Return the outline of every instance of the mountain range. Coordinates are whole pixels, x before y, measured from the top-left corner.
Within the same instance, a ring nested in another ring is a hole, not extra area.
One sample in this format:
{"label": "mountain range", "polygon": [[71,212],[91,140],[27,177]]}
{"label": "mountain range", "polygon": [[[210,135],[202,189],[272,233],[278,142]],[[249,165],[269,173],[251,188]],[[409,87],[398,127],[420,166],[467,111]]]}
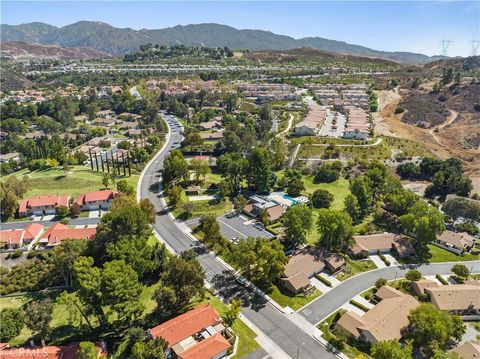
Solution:
{"label": "mountain range", "polygon": [[407,52],[394,52],[380,51],[344,42],[317,37],[307,37],[298,39],[262,30],[240,30],[229,26],[211,23],[178,26],[161,29],[146,29],[136,30],[129,28],[118,28],[102,22],[80,21],[60,28],[40,22],[16,25],[2,24],[0,30],[2,42],[13,41],[18,41],[57,45],[63,47],[74,47],[89,48],[115,55],[121,55],[138,49],[140,45],[148,43],[164,45],[182,44],[187,46],[228,47],[234,49],[248,49],[252,51],[265,50],[285,50],[306,47],[337,53],[381,58],[409,64],[423,64],[442,58],[438,56],[431,57],[423,54]]}

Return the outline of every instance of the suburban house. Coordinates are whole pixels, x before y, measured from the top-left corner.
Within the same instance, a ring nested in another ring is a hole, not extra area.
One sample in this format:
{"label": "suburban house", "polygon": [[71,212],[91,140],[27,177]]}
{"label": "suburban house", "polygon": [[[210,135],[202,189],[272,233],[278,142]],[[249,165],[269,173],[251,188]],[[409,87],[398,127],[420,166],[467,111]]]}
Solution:
{"label": "suburban house", "polygon": [[70,196],[65,196],[45,195],[43,196],[36,196],[32,198],[22,200],[19,205],[18,213],[20,217],[25,217],[31,215],[46,215],[55,214],[57,206],[64,206],[68,207]]}
{"label": "suburban house", "polygon": [[457,354],[463,359],[476,359],[480,358],[480,340],[476,340],[478,341],[470,341],[463,344],[449,351]]}
{"label": "suburban house", "polygon": [[457,254],[460,254],[464,252],[469,252],[473,248],[475,241],[472,236],[465,232],[460,233],[447,230],[437,237],[436,244],[447,250],[448,250]]}
{"label": "suburban house", "polygon": [[329,255],[324,259],[327,268],[332,275],[344,267],[345,263],[345,261],[344,257],[337,253],[333,253]]}
{"label": "suburban house", "polygon": [[215,359],[225,357],[232,346],[231,342],[233,337],[230,333],[224,326],[219,315],[213,307],[206,304],[197,307],[164,323],[148,330],[152,338],[164,338],[168,343],[168,347],[165,352],[166,357],[171,357],[183,359],[194,359],[198,358],[211,359]]}
{"label": "suburban house", "polygon": [[117,196],[117,192],[110,190],[98,190],[100,191],[89,192],[76,198],[75,203],[81,206],[81,210],[97,210],[101,209],[104,210],[108,210],[115,197]]}
{"label": "suburban house", "polygon": [[[417,307],[420,303],[412,296],[398,291],[387,289],[383,291],[383,299],[371,309],[364,314],[360,315],[353,311],[346,312],[336,323],[337,329],[344,332],[358,340],[362,340],[371,344],[387,340],[400,339],[402,335],[402,330],[409,325],[408,316],[411,310]],[[383,287],[378,290],[382,290]]]}
{"label": "suburban house", "polygon": [[10,152],[12,153],[0,154],[0,163],[7,163],[20,160],[20,153],[16,152]]}
{"label": "suburban house", "polygon": [[317,247],[307,247],[298,251],[293,255],[289,259],[285,266],[283,275],[279,279],[282,286],[292,293],[296,294],[307,290],[310,286],[310,278],[314,276],[314,275],[323,271],[325,267],[324,258],[324,251]]}
{"label": "suburban house", "polygon": [[220,118],[215,118],[208,122],[199,123],[201,124],[197,125],[203,130],[221,130],[222,128],[222,126]]}
{"label": "suburban house", "polygon": [[410,286],[412,290],[416,295],[420,296],[425,295],[425,290],[431,288],[435,288],[439,286],[440,285],[436,282],[431,280],[426,279],[422,279],[422,280],[411,282]]}
{"label": "suburban house", "polygon": [[393,250],[401,257],[407,256],[413,252],[413,247],[407,240],[403,239],[398,235],[393,233],[384,232],[375,234],[353,236],[354,243],[350,250],[354,257],[365,257],[372,254],[383,253],[387,253]]}
{"label": "suburban house", "polygon": [[59,244],[64,240],[69,239],[83,239],[92,240],[96,233],[96,228],[71,228],[61,223],[57,223],[51,227],[44,233],[40,237],[39,243],[47,247],[51,247],[55,246]]}
{"label": "suburban house", "polygon": [[215,141],[219,140],[223,138],[223,130],[218,130],[220,131],[206,132],[202,132],[201,131],[200,136],[203,140],[210,141]]}
{"label": "suburban house", "polygon": [[281,205],[276,202],[266,199],[260,196],[255,195],[249,198],[249,201],[243,209],[244,212],[249,215],[256,218],[263,212],[261,211],[266,211],[268,218],[270,222],[274,222],[280,218],[284,214],[285,210]]}
{"label": "suburban house", "polygon": [[296,136],[313,136],[317,135],[320,129],[324,123],[326,116],[326,111],[316,103],[313,100],[309,105],[309,111],[307,115],[301,122],[296,125],[294,131]]}
{"label": "suburban house", "polygon": [[9,230],[4,230],[0,231],[0,244],[2,248],[11,249],[19,248],[28,245],[38,238],[43,231],[44,227],[43,225],[35,223],[31,223],[23,229]]}
{"label": "suburban house", "polygon": [[444,310],[454,314],[467,315],[480,315],[480,280],[472,280],[466,282],[463,284],[449,285],[426,288],[425,292],[429,297],[432,304],[436,306],[440,310]]}
{"label": "suburban house", "polygon": [[[78,359],[79,343],[73,343],[63,346],[49,346],[27,347],[15,347],[13,348],[9,347],[8,343],[0,343],[0,358],[4,359],[11,358],[38,359],[36,358],[55,359]],[[97,351],[97,357],[108,357],[104,343],[96,343]]]}

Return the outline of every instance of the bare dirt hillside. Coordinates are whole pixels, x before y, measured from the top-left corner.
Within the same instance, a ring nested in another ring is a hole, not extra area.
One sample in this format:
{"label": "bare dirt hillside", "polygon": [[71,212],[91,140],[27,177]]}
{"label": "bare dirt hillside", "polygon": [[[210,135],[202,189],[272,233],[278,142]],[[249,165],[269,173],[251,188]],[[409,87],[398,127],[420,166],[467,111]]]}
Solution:
{"label": "bare dirt hillside", "polygon": [[47,45],[16,41],[12,41],[10,42],[5,42],[0,44],[1,55],[5,58],[10,58],[14,60],[45,59],[71,60],[76,59],[107,58],[112,56],[110,54],[100,51],[88,48],[64,48],[54,45]]}
{"label": "bare dirt hillside", "polygon": [[[466,171],[474,181],[475,184],[480,187],[480,151],[478,147],[478,140],[473,139],[480,133],[480,123],[477,116],[471,113],[458,113],[454,110],[449,109],[450,113],[444,123],[429,129],[422,128],[408,123],[402,122],[402,114],[395,114],[394,112],[405,95],[404,91],[396,89],[394,90],[383,90],[378,92],[379,106],[379,112],[374,114],[375,128],[375,132],[378,134],[413,140],[423,144],[435,155],[442,159],[446,159],[450,157],[456,157],[461,159],[465,166]],[[477,146],[472,146],[465,142],[465,138],[472,138],[472,142]],[[479,187],[475,190],[480,191]]]}

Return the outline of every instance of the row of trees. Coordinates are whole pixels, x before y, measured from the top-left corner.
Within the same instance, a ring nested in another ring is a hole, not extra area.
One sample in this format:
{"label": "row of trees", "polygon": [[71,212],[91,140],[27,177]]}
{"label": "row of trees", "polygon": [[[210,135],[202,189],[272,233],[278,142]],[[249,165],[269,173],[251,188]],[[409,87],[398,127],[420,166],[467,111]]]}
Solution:
{"label": "row of trees", "polygon": [[410,162],[398,165],[396,171],[402,178],[407,179],[416,180],[421,179],[430,181],[433,183],[427,187],[425,194],[426,198],[432,198],[436,196],[443,198],[449,194],[456,194],[462,196],[468,196],[473,187],[470,179],[464,175],[460,160],[453,158],[444,161],[434,158],[424,157],[419,165]]}

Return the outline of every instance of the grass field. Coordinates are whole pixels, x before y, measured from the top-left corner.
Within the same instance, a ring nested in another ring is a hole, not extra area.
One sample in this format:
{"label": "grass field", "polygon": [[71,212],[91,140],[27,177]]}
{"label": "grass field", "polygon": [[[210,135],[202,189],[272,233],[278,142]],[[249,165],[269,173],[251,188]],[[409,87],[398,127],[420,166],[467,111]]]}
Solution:
{"label": "grass field", "polygon": [[450,262],[480,260],[480,255],[473,255],[468,253],[463,255],[464,256],[454,254],[454,253],[448,251],[438,247],[434,245],[428,245],[431,256],[428,261],[431,263],[436,262]]}
{"label": "grass field", "polygon": [[267,294],[276,302],[283,307],[289,306],[291,309],[296,310],[300,309],[302,307],[321,295],[322,294],[319,290],[315,290],[313,294],[307,297],[303,294],[292,295],[285,290],[279,286],[273,284],[272,288],[273,288],[272,292]]}
{"label": "grass field", "polygon": [[339,273],[336,277],[341,281],[343,281],[351,277],[366,271],[372,270],[377,268],[375,264],[370,259],[360,260],[353,260],[349,257],[345,255],[346,265],[349,269]]}
{"label": "grass field", "polygon": [[[101,172],[91,171],[87,166],[73,166],[67,175],[61,168],[55,168],[39,171],[30,172],[27,168],[22,170],[8,176],[16,175],[19,179],[26,175],[30,179],[31,185],[30,190],[25,194],[24,198],[28,198],[37,195],[69,195],[73,197],[91,191],[99,190],[104,188],[102,183],[103,173]],[[125,179],[135,186],[140,176],[136,174],[129,177],[117,177],[116,180]],[[113,187],[111,183],[108,187]]]}
{"label": "grass field", "polygon": [[312,182],[312,177],[304,177],[303,180],[306,188],[306,192],[309,194],[313,193],[317,189],[321,189],[328,190],[335,197],[331,205],[330,209],[334,209],[339,210],[344,208],[344,202],[346,195],[350,194],[349,185],[349,181],[343,178],[339,178],[338,180],[331,183],[321,183],[317,184]]}

